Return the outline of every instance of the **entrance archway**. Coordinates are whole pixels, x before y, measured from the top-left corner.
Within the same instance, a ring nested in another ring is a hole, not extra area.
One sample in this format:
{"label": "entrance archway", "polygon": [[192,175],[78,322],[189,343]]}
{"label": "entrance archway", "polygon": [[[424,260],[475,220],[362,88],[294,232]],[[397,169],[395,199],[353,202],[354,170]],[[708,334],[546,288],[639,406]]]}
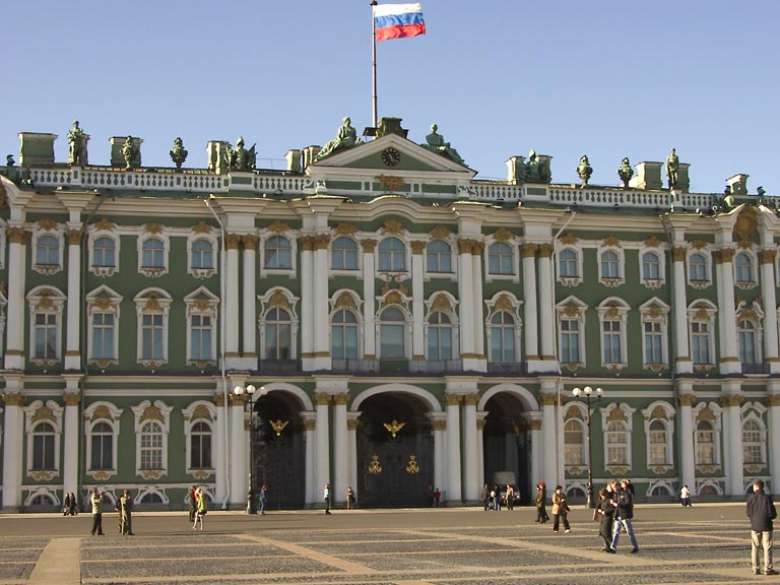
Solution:
{"label": "entrance archway", "polygon": [[357,436],[358,486],[359,503],[363,507],[406,507],[430,505],[431,488],[434,476],[434,443],[428,405],[416,395],[402,392],[385,392],[367,396],[360,404],[361,415],[358,421]]}
{"label": "entrance archway", "polygon": [[299,399],[288,391],[273,391],[257,399],[253,414],[255,418],[255,431],[252,437],[253,445],[253,475],[257,494],[264,483],[268,487],[266,509],[286,509],[303,508],[305,503],[306,478],[305,461],[305,439],[304,424],[300,414],[302,409]]}
{"label": "entrance archway", "polygon": [[532,457],[531,436],[526,408],[521,399],[514,394],[506,392],[496,392],[484,404],[484,409],[487,413],[483,433],[483,450],[484,482],[491,486],[498,484],[502,490],[507,483],[513,483],[519,492],[520,500],[524,503],[530,503],[532,496],[532,474],[531,461]]}

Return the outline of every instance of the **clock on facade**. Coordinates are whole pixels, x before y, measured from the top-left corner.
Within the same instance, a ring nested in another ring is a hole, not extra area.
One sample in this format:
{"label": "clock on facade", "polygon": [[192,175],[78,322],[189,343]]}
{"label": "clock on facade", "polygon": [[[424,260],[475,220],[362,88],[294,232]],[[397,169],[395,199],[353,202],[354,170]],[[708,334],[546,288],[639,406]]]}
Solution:
{"label": "clock on facade", "polygon": [[389,167],[394,167],[400,163],[401,154],[396,148],[390,147],[382,151],[382,159],[385,165]]}

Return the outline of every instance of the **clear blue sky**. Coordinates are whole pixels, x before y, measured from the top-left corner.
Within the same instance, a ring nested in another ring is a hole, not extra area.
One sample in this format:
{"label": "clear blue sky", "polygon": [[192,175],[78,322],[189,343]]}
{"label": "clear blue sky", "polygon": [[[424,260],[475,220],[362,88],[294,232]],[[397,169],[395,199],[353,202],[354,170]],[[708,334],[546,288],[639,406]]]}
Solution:
{"label": "clear blue sky", "polygon": [[[432,121],[481,177],[504,177],[504,161],[510,154],[526,154],[530,148],[553,156],[553,181],[575,181],[578,157],[587,152],[594,170],[593,183],[615,185],[618,161],[663,160],[673,145],[683,161],[691,163],[692,190],[721,192],[727,175],[749,172],[751,191],[763,184],[771,194],[780,194],[780,50],[777,38],[780,4],[777,0],[663,0],[641,3],[620,1],[422,0],[429,33],[425,37],[380,43],[380,114],[401,116],[413,140],[422,141]],[[205,141],[245,136],[249,146],[256,141],[259,157],[281,158],[287,149],[326,142],[347,113],[359,129],[370,124],[370,14],[367,0],[231,1],[178,0],[121,2],[40,0],[7,2],[3,7],[3,81],[0,93],[0,154],[18,152],[18,130],[58,133],[57,159],[65,160],[65,132],[74,118],[91,134],[90,162],[107,164],[110,136],[131,134],[143,137],[144,165],[171,165],[167,154],[174,137],[181,135],[190,153],[187,166],[205,166]]]}

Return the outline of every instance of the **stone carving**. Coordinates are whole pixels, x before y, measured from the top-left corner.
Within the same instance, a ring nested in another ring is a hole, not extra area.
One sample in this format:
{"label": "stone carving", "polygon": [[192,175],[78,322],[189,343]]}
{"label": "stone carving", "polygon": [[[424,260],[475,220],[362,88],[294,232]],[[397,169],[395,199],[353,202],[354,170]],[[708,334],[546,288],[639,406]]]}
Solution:
{"label": "stone carving", "polygon": [[551,175],[549,159],[540,157],[533,149],[529,151],[528,161],[525,165],[525,181],[533,183],[549,183],[551,180]]}
{"label": "stone carving", "polygon": [[668,184],[670,190],[678,187],[679,179],[679,158],[674,147],[666,160]]}
{"label": "stone carving", "polygon": [[577,173],[580,179],[581,183],[581,187],[586,187],[593,172],[593,170],[589,163],[588,155],[581,155],[577,169]]}
{"label": "stone carving", "polygon": [[630,180],[633,176],[634,172],[632,168],[628,157],[624,157],[622,160],[617,172],[620,179],[622,183],[623,189],[628,189]]}
{"label": "stone carving", "polygon": [[67,134],[67,138],[69,146],[68,155],[68,163],[73,166],[84,166],[88,164],[88,156],[87,149],[88,135],[81,129],[78,121],[74,121],[72,126]]}
{"label": "stone carving", "polygon": [[327,142],[323,148],[319,152],[315,158],[316,162],[338,151],[354,146],[357,142],[357,134],[355,129],[351,124],[351,118],[347,116],[343,119],[342,124],[337,133],[336,137]]}
{"label": "stone carving", "polygon": [[186,159],[188,155],[188,151],[184,148],[183,141],[181,137],[177,137],[174,141],[173,146],[169,152],[171,159],[175,164],[177,169],[181,169],[182,166]]}
{"label": "stone carving", "polygon": [[230,169],[237,171],[247,171],[254,170],[256,165],[256,143],[249,150],[245,149],[245,142],[243,137],[239,137],[236,143],[235,150],[228,145],[227,150],[229,154]]}
{"label": "stone carving", "polygon": [[425,148],[442,155],[459,164],[465,165],[464,161],[457,151],[449,143],[445,141],[443,136],[438,133],[438,125],[434,123],[431,127],[431,133],[426,136],[426,144],[421,145]]}
{"label": "stone carving", "polygon": [[137,168],[141,166],[141,159],[140,146],[132,136],[128,135],[123,145],[121,150],[126,169]]}

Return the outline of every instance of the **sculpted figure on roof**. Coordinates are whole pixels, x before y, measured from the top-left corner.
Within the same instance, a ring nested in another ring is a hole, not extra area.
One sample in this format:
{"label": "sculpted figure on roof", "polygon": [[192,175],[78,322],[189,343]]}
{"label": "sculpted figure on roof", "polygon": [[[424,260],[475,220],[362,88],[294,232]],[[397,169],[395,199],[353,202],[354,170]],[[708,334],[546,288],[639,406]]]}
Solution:
{"label": "sculpted figure on roof", "polygon": [[87,145],[88,137],[81,128],[78,121],[74,121],[72,126],[67,133],[67,138],[69,147],[68,152],[68,163],[74,166],[84,166],[88,164],[87,159]]}
{"label": "sculpted figure on roof", "polygon": [[629,188],[629,182],[633,176],[634,172],[632,168],[628,157],[624,157],[622,160],[617,172],[622,184],[625,189]]}
{"label": "sculpted figure on roof", "polygon": [[593,172],[593,170],[589,163],[588,155],[582,155],[580,159],[578,164],[577,171],[579,177],[581,181],[581,186],[586,187]]}
{"label": "sculpted figure on roof", "polygon": [[177,137],[174,141],[173,146],[169,153],[172,160],[176,166],[177,169],[181,169],[182,166],[186,159],[188,155],[188,151],[184,148],[183,141],[181,137]]}
{"label": "sculpted figure on roof", "polygon": [[525,168],[525,178],[527,182],[534,183],[549,183],[551,180],[551,174],[549,162],[549,159],[539,157],[535,150],[531,149],[528,156],[528,161]]}
{"label": "sculpted figure on roof", "polygon": [[235,149],[231,149],[228,145],[230,156],[230,170],[243,171],[253,170],[256,165],[256,143],[249,150],[245,149],[245,142],[243,137],[239,137],[236,143]]}
{"label": "sculpted figure on roof", "polygon": [[431,133],[426,136],[426,144],[421,145],[431,151],[432,151],[442,155],[457,163],[465,165],[464,161],[455,148],[451,147],[450,143],[446,142],[441,134],[438,133],[438,125],[434,123],[431,127]]}
{"label": "sculpted figure on roof", "polygon": [[123,145],[121,150],[125,163],[125,167],[128,169],[133,168],[137,168],[141,166],[140,148],[132,136],[128,135]]}
{"label": "sculpted figure on roof", "polygon": [[315,160],[320,160],[338,151],[355,145],[357,141],[357,134],[355,129],[351,124],[351,118],[347,116],[343,120],[336,137],[327,142],[319,152]]}
{"label": "sculpted figure on roof", "polygon": [[669,189],[673,189],[678,186],[679,158],[674,147],[666,160],[668,183]]}

